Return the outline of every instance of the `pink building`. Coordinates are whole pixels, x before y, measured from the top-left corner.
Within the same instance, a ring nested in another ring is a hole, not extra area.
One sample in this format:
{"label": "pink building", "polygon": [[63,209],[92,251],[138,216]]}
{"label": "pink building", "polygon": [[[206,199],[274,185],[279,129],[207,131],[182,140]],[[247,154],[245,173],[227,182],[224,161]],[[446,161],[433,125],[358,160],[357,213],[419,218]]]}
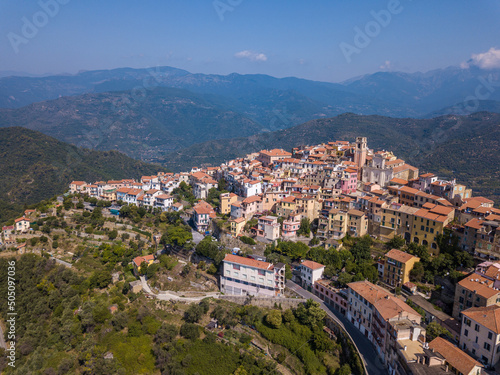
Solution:
{"label": "pink building", "polygon": [[342,181],[341,179],[340,184],[340,188],[343,194],[347,194],[354,193],[357,189],[357,183],[358,179],[357,174],[357,170],[353,168],[348,168],[344,170]]}
{"label": "pink building", "polygon": [[301,219],[301,215],[291,215],[287,220],[283,221],[282,236],[284,238],[292,238],[297,236],[297,232],[300,227]]}

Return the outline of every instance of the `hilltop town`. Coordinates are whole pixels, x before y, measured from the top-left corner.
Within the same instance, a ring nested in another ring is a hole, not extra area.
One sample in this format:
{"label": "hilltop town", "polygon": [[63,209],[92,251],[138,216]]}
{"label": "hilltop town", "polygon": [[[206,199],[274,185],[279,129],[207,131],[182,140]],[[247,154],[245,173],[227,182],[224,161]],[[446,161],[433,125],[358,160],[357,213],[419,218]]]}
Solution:
{"label": "hilltop town", "polygon": [[[359,137],[354,142],[340,141],[293,148],[290,152],[280,149],[264,150],[224,163],[217,167],[196,168],[184,173],[160,173],[137,180],[129,179],[91,182],[73,181],[54,207],[53,216],[65,209],[104,213],[107,218],[135,219],[137,224],[146,216],[138,214],[138,210],[155,215],[172,215],[185,232],[193,229],[184,242],[170,233],[148,232],[153,224],[134,229],[138,236],[152,247],[143,246],[143,254],[132,259],[131,264],[136,275],[145,275],[148,267],[158,262],[162,245],[169,256],[213,266],[210,274],[217,274],[218,289],[226,296],[244,297],[251,296],[286,300],[293,292],[306,299],[313,295],[322,300],[327,308],[354,326],[373,346],[379,357],[391,374],[445,374],[448,370],[464,374],[478,374],[498,367],[500,358],[500,263],[494,262],[500,258],[500,211],[491,200],[473,195],[472,190],[454,180],[447,181],[432,173],[423,173],[389,151],[369,150],[367,138]],[[21,240],[36,231],[31,223],[44,220],[36,210],[28,210],[11,225],[1,228],[5,247],[15,246],[17,252],[29,251],[30,242]]]}

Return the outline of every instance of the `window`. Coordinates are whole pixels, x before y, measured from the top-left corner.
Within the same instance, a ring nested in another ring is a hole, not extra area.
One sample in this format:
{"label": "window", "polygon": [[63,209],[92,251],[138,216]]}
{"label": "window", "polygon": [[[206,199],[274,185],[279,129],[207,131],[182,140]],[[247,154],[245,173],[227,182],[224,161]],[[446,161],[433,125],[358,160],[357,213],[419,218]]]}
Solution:
{"label": "window", "polygon": [[471,320],[466,318],[464,318],[464,324],[465,324],[470,327],[471,325]]}
{"label": "window", "polygon": [[484,343],[484,349],[487,349],[485,350],[490,351],[491,349],[491,345],[488,343]]}
{"label": "window", "polygon": [[488,332],[488,339],[491,340],[493,336],[492,332]]}
{"label": "window", "polygon": [[464,331],[464,336],[468,337],[468,331],[466,328]]}
{"label": "window", "polygon": [[475,324],[475,331],[479,332],[480,331],[479,326],[478,324]]}
{"label": "window", "polygon": [[240,270],[240,265],[234,264],[233,265],[233,269],[236,270]]}

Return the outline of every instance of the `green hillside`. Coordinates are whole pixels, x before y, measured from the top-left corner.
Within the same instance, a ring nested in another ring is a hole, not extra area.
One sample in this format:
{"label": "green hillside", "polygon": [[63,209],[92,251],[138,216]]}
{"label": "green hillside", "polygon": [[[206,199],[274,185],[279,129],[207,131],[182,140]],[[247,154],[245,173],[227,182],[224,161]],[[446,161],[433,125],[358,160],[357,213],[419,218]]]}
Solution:
{"label": "green hillside", "polygon": [[0,128],[0,223],[16,215],[20,214],[24,205],[33,204],[65,191],[72,180],[83,180],[90,181],[127,178],[137,178],[143,175],[155,173],[165,168],[134,160],[119,152],[115,151],[102,152],[79,148],[62,142],[38,132],[18,127]]}
{"label": "green hillside", "polygon": [[236,111],[228,108],[227,103],[220,104],[219,98],[208,95],[202,95],[179,89],[155,88],[142,93],[133,91],[98,93],[64,97],[46,102],[40,102],[16,109],[0,109],[0,127],[20,126],[39,131],[60,140],[77,146],[101,150],[116,149],[132,157],[146,161],[160,152],[169,152],[207,140],[246,136],[260,132],[263,127],[254,121],[241,115]]}

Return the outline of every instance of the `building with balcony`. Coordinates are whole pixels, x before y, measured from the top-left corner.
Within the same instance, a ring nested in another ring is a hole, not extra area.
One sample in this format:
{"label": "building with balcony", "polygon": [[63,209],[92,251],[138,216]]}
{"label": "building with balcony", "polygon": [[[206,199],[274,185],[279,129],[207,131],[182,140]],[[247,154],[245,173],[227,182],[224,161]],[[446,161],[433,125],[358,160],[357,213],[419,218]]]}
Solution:
{"label": "building with balcony", "polygon": [[283,295],[285,284],[285,264],[281,263],[275,264],[243,257],[227,253],[223,261],[222,272],[220,280],[221,291],[226,294],[231,295],[249,295],[270,297],[274,297]]}
{"label": "building with balcony", "polygon": [[280,235],[280,225],[278,222],[278,217],[272,216],[263,216],[258,219],[257,236],[258,238],[263,240],[274,241],[278,239]]}

